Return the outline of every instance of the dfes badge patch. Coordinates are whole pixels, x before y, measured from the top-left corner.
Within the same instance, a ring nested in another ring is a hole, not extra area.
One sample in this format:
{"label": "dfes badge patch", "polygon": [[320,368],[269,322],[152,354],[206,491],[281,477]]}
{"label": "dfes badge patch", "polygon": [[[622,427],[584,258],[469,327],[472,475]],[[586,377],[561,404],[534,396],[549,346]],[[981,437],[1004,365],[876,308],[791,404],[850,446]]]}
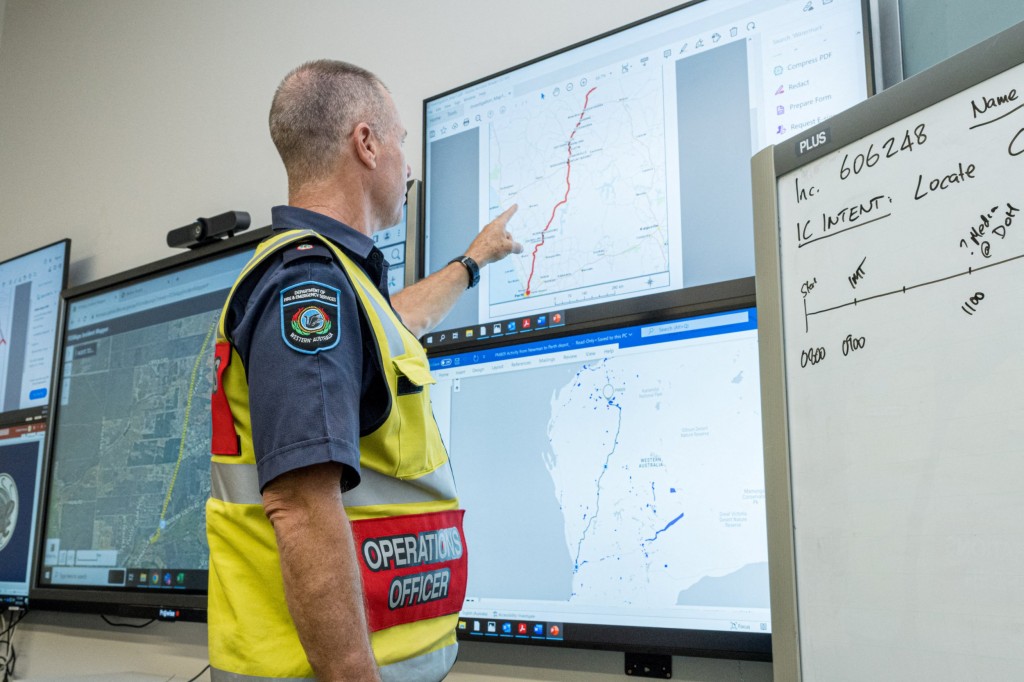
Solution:
{"label": "dfes badge patch", "polygon": [[286,345],[299,352],[312,354],[335,347],[341,338],[337,326],[340,310],[338,289],[315,281],[309,281],[281,290],[282,335]]}

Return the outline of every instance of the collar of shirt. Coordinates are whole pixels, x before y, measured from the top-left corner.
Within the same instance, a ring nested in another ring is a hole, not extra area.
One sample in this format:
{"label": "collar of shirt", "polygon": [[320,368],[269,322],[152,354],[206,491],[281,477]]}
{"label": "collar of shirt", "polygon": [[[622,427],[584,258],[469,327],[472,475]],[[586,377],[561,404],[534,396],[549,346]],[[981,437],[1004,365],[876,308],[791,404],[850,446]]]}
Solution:
{"label": "collar of shirt", "polygon": [[287,205],[272,207],[272,222],[274,231],[296,229],[310,229],[328,238],[343,249],[358,262],[377,285],[385,297],[389,299],[387,287],[387,275],[388,265],[379,249],[376,248],[372,239],[349,226],[328,216],[309,210]]}

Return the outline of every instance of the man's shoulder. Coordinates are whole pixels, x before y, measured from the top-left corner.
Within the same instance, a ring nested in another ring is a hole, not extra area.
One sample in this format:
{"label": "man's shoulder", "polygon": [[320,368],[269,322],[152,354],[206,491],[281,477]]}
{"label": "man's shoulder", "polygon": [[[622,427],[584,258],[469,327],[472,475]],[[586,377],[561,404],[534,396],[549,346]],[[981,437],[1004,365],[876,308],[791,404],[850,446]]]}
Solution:
{"label": "man's shoulder", "polygon": [[249,318],[272,312],[287,298],[312,287],[321,293],[316,295],[323,300],[335,299],[333,303],[341,312],[351,307],[343,304],[346,299],[354,299],[356,295],[349,277],[328,246],[314,237],[286,244],[265,253],[263,258],[249,269],[236,285],[228,309],[228,329],[237,330]]}
{"label": "man's shoulder", "polygon": [[248,297],[252,297],[263,289],[286,286],[298,283],[314,275],[329,279],[333,282],[346,288],[351,288],[343,268],[332,250],[317,235],[307,235],[306,237],[280,244],[261,254],[264,258],[251,269],[239,283],[237,295],[242,294],[243,285],[248,284]]}

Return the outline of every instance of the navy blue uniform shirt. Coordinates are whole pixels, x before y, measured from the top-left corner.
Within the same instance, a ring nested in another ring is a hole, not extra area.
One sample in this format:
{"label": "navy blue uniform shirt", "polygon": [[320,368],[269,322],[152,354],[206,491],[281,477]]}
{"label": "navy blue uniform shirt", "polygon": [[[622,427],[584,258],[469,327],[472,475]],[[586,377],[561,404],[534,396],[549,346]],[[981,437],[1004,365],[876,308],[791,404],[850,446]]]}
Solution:
{"label": "navy blue uniform shirt", "polygon": [[[359,437],[376,429],[386,418],[391,404],[375,341],[349,280],[329,249],[316,239],[300,244],[292,244],[266,259],[239,287],[229,309],[226,324],[227,334],[242,360],[247,373],[252,431],[260,489],[282,473],[319,463],[336,462],[343,464],[342,489],[347,491],[359,483]],[[387,262],[368,236],[322,214],[286,205],[271,209],[274,230],[311,229],[333,241],[366,272],[387,300]],[[312,301],[313,306],[287,305],[289,291],[331,292],[327,302],[337,290],[337,304]],[[322,336],[308,336],[309,325],[331,330]],[[288,334],[297,323],[301,335]]]}

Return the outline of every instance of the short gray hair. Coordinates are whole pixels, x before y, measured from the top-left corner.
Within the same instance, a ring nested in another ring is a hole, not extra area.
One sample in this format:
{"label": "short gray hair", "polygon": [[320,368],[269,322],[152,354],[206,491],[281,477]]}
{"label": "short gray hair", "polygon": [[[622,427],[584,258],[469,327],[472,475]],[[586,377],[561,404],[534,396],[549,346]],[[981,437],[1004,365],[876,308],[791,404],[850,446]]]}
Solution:
{"label": "short gray hair", "polygon": [[276,92],[271,107],[269,119],[271,137],[284,163],[288,176],[290,189],[323,177],[331,171],[338,159],[343,141],[360,122],[367,122],[378,136],[387,137],[394,133],[396,123],[387,104],[386,87],[378,77],[363,68],[344,62],[332,60],[318,60],[305,63],[292,71],[283,79]]}

